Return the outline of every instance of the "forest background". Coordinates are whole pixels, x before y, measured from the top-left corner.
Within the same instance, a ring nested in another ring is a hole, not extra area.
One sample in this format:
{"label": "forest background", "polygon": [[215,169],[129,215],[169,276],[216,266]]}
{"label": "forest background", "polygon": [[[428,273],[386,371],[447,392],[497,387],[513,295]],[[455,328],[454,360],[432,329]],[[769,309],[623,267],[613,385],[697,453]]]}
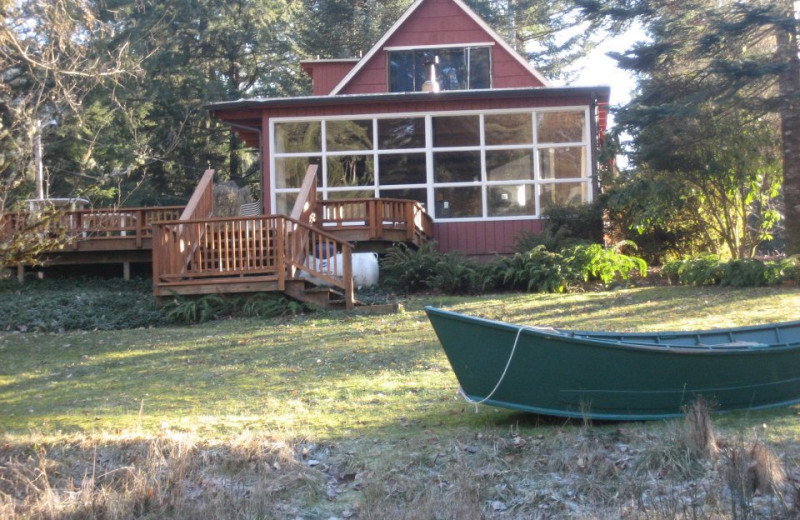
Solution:
{"label": "forest background", "polygon": [[[0,211],[34,195],[35,142],[40,141],[48,197],[85,197],[95,205],[183,205],[206,167],[216,168],[221,179],[256,189],[260,179],[259,157],[202,108],[206,103],[250,97],[283,97],[310,93],[310,79],[298,68],[301,59],[354,57],[368,50],[410,4],[410,0],[53,0],[0,0]],[[600,43],[635,26],[643,29],[646,38],[612,57],[638,80],[629,103],[614,108],[617,124],[604,149],[603,162],[624,152],[629,167],[619,172],[609,166],[599,179],[603,194],[598,199],[624,238],[633,238],[652,259],[708,251],[737,258],[777,251],[800,253],[800,102],[800,68],[797,55],[797,24],[793,1],[661,0],[465,0],[469,5],[553,82],[568,84],[575,74],[575,63]]]}

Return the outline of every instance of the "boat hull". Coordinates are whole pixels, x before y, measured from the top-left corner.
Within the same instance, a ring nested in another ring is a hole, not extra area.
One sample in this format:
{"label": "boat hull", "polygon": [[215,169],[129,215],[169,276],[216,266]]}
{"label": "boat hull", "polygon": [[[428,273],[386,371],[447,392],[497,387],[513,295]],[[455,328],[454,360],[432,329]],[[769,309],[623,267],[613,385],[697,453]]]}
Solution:
{"label": "boat hull", "polygon": [[[465,394],[472,400],[486,399],[485,404],[549,415],[606,420],[652,420],[682,415],[684,407],[700,396],[714,403],[719,411],[743,410],[784,406],[800,403],[800,345],[720,348],[702,348],[624,343],[619,341],[570,336],[562,332],[525,328],[505,323],[462,315],[428,307],[426,311]],[[515,354],[504,373],[512,348]]]}

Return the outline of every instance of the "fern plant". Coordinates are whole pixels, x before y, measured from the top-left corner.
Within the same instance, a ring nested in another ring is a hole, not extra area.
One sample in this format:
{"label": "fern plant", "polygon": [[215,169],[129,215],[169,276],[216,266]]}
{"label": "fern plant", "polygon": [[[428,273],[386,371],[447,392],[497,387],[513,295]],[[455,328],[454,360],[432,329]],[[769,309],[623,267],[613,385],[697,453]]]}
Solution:
{"label": "fern plant", "polygon": [[799,281],[798,276],[800,272],[800,257],[794,256],[778,261],[763,261],[755,259],[739,259],[722,262],[717,255],[705,255],[700,257],[670,262],[662,268],[662,275],[667,277],[673,283],[688,285],[718,285],[736,287],[751,287],[776,285],[786,282]]}
{"label": "fern plant", "polygon": [[442,259],[443,255],[437,251],[435,242],[426,242],[416,250],[402,243],[388,249],[385,256],[381,262],[381,274],[385,284],[404,292],[413,292],[430,289],[430,281],[434,279],[437,273],[437,265]]}
{"label": "fern plant", "polygon": [[540,245],[524,253],[517,253],[510,257],[498,257],[487,269],[487,275],[484,280],[483,288],[500,288],[522,290],[534,292],[551,292],[560,293],[566,291],[569,280],[566,272],[563,255],[547,251],[544,245]]}
{"label": "fern plant", "polygon": [[470,260],[459,254],[451,252],[443,255],[435,267],[436,273],[427,283],[430,287],[448,294],[469,294],[476,291],[477,287],[478,273],[478,268],[475,261]]}
{"label": "fern plant", "polygon": [[174,323],[190,323],[188,324],[200,323],[216,319],[232,308],[231,304],[219,295],[209,295],[197,298],[174,295],[173,299],[166,303],[162,308],[168,321]]}
{"label": "fern plant", "polygon": [[719,284],[723,276],[723,270],[722,263],[719,256],[714,254],[707,254],[692,258],[686,258],[669,262],[662,267],[662,276],[666,276],[671,283],[676,283],[686,285],[714,285]]}
{"label": "fern plant", "polygon": [[240,312],[243,316],[263,318],[274,317],[290,314],[294,315],[305,311],[306,307],[300,302],[294,300],[290,300],[282,296],[271,294],[258,294],[251,297],[243,299]]}
{"label": "fern plant", "polygon": [[565,251],[564,254],[567,266],[573,275],[585,282],[592,280],[600,280],[604,285],[608,285],[618,279],[628,281],[633,273],[639,273],[643,278],[647,274],[647,263],[641,258],[620,253],[615,249],[605,248],[599,244],[588,244],[575,246]]}

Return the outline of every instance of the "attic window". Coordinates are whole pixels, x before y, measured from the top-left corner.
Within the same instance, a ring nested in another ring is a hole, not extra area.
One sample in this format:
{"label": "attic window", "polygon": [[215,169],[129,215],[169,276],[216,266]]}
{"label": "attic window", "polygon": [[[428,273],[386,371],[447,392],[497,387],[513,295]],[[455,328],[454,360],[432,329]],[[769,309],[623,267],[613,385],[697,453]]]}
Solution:
{"label": "attic window", "polygon": [[429,64],[438,57],[437,77],[441,90],[466,90],[491,88],[491,55],[489,46],[474,47],[413,49],[388,52],[389,68],[389,92],[404,92],[421,91],[423,83],[428,79]]}

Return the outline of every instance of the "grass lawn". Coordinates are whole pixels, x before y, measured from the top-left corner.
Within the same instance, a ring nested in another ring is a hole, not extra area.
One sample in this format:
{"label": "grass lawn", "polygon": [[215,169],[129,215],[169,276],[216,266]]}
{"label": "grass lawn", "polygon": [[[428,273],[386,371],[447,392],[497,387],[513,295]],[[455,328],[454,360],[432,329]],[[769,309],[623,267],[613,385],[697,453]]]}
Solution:
{"label": "grass lawn", "polygon": [[[404,312],[387,315],[321,313],[271,320],[226,320],[191,327],[60,333],[0,334],[0,517],[84,518],[100,511],[113,518],[207,517],[254,518],[424,518],[647,517],[671,518],[675,512],[727,515],[790,512],[793,503],[747,497],[737,502],[731,491],[705,492],[687,507],[685,490],[661,493],[642,484],[651,478],[703,484],[721,471],[719,462],[698,465],[679,454],[681,421],[590,425],[466,404],[457,397],[458,386],[421,307],[428,304],[514,323],[584,329],[633,330],[701,329],[800,319],[800,291],[797,287],[749,289],[652,287],[561,295],[497,295],[478,298],[432,297],[407,300]],[[729,445],[750,443],[757,436],[779,455],[791,474],[800,459],[800,407],[714,417],[714,428]]]}

